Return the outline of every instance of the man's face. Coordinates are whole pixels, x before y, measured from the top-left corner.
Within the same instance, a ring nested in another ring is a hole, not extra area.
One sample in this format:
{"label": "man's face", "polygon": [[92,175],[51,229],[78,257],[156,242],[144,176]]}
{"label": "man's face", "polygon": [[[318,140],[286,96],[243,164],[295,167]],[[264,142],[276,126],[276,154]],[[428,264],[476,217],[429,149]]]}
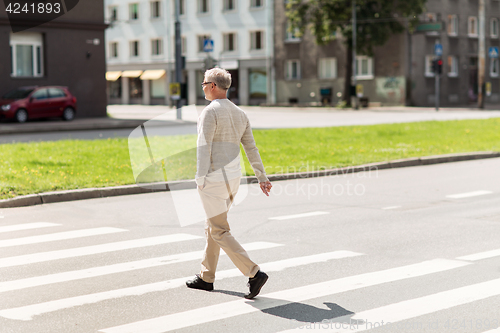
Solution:
{"label": "man's face", "polygon": [[213,100],[212,95],[213,87],[213,83],[209,83],[205,77],[203,83],[203,90],[205,95],[205,99],[209,101],[211,101]]}

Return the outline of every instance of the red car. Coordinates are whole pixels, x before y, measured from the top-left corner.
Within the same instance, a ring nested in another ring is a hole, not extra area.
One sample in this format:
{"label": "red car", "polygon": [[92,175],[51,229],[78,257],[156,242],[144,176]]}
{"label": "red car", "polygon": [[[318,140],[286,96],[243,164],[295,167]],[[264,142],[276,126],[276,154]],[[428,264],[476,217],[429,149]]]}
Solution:
{"label": "red car", "polygon": [[48,86],[38,87],[22,87],[11,91],[7,93],[0,98],[0,119],[14,119],[22,124],[29,119],[52,117],[61,117],[65,120],[70,120],[74,119],[76,110],[76,99],[69,91],[67,87],[57,86]]}

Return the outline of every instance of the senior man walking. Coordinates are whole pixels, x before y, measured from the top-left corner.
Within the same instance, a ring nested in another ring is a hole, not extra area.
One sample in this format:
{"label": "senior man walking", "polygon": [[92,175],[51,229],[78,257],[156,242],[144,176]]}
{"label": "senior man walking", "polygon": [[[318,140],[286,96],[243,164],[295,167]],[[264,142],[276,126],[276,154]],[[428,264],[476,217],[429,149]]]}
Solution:
{"label": "senior man walking", "polygon": [[194,279],[185,283],[190,288],[212,291],[220,251],[221,247],[234,264],[245,276],[249,277],[249,291],[244,298],[251,299],[258,295],[262,287],[266,283],[268,276],[249,257],[247,253],[231,234],[227,218],[227,213],[239,188],[241,175],[240,159],[239,155],[241,143],[252,166],[264,194],[268,196],[272,186],[266,175],[262,161],[254,140],[251,127],[247,115],[238,107],[227,99],[227,91],[231,84],[231,74],[225,70],[218,67],[205,71],[204,80],[202,86],[206,99],[212,102],[202,112],[198,120],[197,163],[196,181],[203,206],[207,217],[205,226],[206,244],[202,261],[200,274],[196,275]]}

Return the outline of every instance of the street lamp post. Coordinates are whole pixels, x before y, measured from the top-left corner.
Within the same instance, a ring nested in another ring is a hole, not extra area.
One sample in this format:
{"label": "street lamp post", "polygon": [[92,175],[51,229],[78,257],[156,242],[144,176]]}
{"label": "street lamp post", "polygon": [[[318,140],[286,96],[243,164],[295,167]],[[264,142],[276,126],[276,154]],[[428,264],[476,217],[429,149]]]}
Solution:
{"label": "street lamp post", "polygon": [[484,92],[483,88],[485,80],[485,56],[486,58],[485,51],[485,0],[479,0],[479,50],[478,73],[478,108],[484,108]]}
{"label": "street lamp post", "polygon": [[[182,79],[182,70],[181,37],[180,12],[180,0],[175,0],[175,74],[176,82],[180,84]],[[178,120],[182,119],[182,115],[181,104],[182,106],[181,98],[176,100],[177,113],[176,117]]]}
{"label": "street lamp post", "polygon": [[352,0],[352,18],[353,22],[352,31],[352,40],[353,38],[352,47],[352,73],[353,71],[352,80],[352,84],[354,88],[353,108],[357,110],[358,109],[357,96],[356,86],[357,84],[356,71],[357,67],[356,54],[357,56],[356,49],[357,45],[356,40],[357,36],[356,35],[357,30],[356,13],[356,0]]}

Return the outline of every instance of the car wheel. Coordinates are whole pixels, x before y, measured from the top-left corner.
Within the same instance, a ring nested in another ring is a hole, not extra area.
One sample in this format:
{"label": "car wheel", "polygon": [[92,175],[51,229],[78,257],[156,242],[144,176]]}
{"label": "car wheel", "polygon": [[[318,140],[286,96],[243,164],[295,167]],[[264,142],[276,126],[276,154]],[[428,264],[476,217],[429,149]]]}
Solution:
{"label": "car wheel", "polygon": [[75,112],[73,108],[69,107],[68,107],[64,110],[63,115],[63,119],[67,121],[73,120],[75,116]]}
{"label": "car wheel", "polygon": [[26,110],[22,109],[21,109],[16,112],[15,118],[17,122],[22,123],[26,122],[28,118],[28,114]]}

